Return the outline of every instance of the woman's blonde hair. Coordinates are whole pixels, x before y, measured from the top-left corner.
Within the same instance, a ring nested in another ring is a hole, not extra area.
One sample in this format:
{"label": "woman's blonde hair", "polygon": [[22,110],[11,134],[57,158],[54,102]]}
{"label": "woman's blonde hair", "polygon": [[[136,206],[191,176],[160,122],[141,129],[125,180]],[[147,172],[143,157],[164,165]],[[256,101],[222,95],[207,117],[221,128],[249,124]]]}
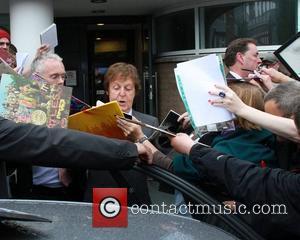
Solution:
{"label": "woman's blonde hair", "polygon": [[[264,92],[258,87],[250,83],[244,82],[237,82],[235,83],[229,83],[228,85],[237,95],[243,102],[249,106],[250,106],[259,110],[264,111]],[[238,116],[237,117],[235,121],[238,126],[242,128],[247,130],[256,129],[260,130],[261,128],[257,125],[245,119]]]}

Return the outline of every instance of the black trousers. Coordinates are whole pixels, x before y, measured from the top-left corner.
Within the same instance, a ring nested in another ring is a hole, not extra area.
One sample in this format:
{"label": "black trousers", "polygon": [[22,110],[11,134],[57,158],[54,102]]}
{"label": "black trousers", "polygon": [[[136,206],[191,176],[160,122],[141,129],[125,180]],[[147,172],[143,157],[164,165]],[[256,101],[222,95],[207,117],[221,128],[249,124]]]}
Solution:
{"label": "black trousers", "polygon": [[46,200],[51,200],[64,201],[68,201],[70,200],[70,196],[67,188],[65,187],[52,188],[39,185],[33,185],[31,191],[30,195],[27,197],[31,199]]}

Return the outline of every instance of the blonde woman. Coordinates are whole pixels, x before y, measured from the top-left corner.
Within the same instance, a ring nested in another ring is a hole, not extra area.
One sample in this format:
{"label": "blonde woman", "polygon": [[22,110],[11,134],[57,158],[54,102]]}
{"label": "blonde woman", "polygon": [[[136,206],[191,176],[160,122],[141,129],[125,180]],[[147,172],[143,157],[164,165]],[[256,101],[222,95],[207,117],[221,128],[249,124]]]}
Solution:
{"label": "blonde woman", "polygon": [[[249,161],[254,163],[259,166],[277,167],[277,162],[274,151],[275,137],[272,133],[249,121],[244,118],[237,116],[235,120],[236,130],[234,131],[222,133],[213,139],[211,143],[212,147],[220,152],[232,155],[242,160]],[[229,83],[229,88],[241,99],[243,103],[256,109],[264,112],[264,92],[258,87],[249,83],[245,82],[233,81],[235,82]]]}

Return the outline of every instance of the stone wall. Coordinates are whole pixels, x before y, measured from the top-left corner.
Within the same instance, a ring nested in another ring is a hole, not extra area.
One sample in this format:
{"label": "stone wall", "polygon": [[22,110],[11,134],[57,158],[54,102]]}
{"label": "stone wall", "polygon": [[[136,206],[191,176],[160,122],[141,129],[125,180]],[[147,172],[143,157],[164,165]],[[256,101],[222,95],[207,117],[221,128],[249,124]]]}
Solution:
{"label": "stone wall", "polygon": [[158,82],[157,80],[158,87],[157,85],[158,101],[158,116],[160,121],[162,120],[169,111],[169,110],[173,110],[179,113],[180,114],[186,111],[182,102],[177,88],[175,77],[174,74],[174,68],[176,67],[176,63],[172,62],[173,63],[166,62],[168,63],[158,63],[154,66],[156,67]]}

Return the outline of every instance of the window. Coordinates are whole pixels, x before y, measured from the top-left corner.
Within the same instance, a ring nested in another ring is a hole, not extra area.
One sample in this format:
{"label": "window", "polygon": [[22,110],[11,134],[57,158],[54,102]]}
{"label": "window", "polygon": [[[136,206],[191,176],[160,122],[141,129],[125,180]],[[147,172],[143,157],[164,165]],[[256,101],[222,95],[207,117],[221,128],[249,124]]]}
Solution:
{"label": "window", "polygon": [[195,39],[194,8],[158,17],[155,19],[156,35],[156,41],[157,53],[172,51],[188,50],[195,49]]}
{"label": "window", "polygon": [[0,28],[4,28],[3,27],[8,30],[10,29],[10,19],[8,14],[0,14]]}
{"label": "window", "polygon": [[226,47],[230,41],[236,38],[243,37],[250,37],[255,39],[258,41],[258,45],[278,45],[283,43],[296,32],[297,1],[293,0],[279,1],[281,0],[274,0],[270,1],[259,1],[222,6],[208,7],[205,8],[205,48],[211,48]]}

